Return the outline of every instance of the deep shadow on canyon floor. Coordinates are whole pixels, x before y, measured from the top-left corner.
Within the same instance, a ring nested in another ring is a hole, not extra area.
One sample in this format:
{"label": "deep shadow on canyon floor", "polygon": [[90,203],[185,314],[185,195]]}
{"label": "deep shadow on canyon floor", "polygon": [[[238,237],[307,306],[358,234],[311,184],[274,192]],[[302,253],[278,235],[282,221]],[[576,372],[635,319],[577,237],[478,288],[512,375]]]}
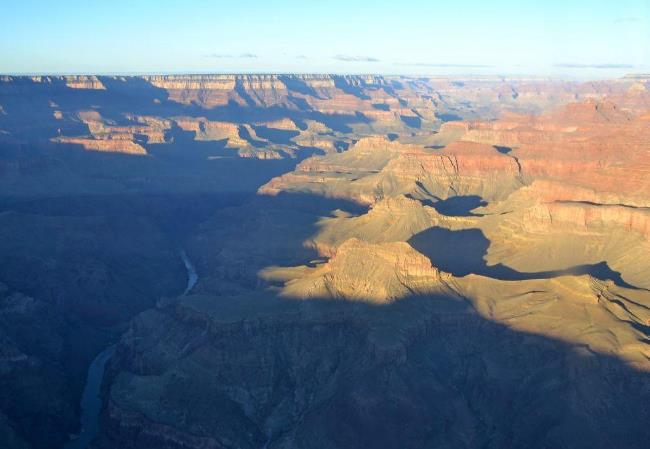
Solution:
{"label": "deep shadow on canyon floor", "polygon": [[491,243],[480,229],[451,230],[440,227],[432,227],[413,236],[409,242],[415,249],[428,257],[433,265],[456,276],[465,276],[469,274],[477,274],[500,280],[511,281],[539,279],[548,279],[566,275],[581,275],[586,274],[601,280],[610,280],[619,286],[629,288],[638,288],[622,280],[621,273],[611,269],[606,261],[593,264],[587,264],[570,267],[565,269],[536,272],[520,272],[502,264],[488,265],[485,259]]}

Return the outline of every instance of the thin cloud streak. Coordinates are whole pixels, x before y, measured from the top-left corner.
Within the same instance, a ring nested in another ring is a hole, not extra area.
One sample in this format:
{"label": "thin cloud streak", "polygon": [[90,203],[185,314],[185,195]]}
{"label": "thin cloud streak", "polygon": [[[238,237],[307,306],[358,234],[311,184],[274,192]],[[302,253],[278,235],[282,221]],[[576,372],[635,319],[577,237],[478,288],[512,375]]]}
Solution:
{"label": "thin cloud streak", "polygon": [[636,67],[631,64],[612,63],[594,64],[565,63],[559,63],[554,65],[554,67],[559,68],[585,69],[631,69]]}
{"label": "thin cloud streak", "polygon": [[333,56],[333,59],[346,62],[379,62],[379,59],[375,58],[376,57],[364,56],[355,56],[342,54],[338,54],[338,55]]}
{"label": "thin cloud streak", "polygon": [[230,58],[251,59],[255,59],[259,57],[255,54],[251,53],[243,53],[238,55],[228,54],[223,54],[214,53],[210,54],[204,55],[204,57],[209,58]]}
{"label": "thin cloud streak", "polygon": [[447,68],[491,68],[495,67],[494,65],[478,64],[466,64],[444,63],[395,63],[395,65],[406,66],[432,67]]}

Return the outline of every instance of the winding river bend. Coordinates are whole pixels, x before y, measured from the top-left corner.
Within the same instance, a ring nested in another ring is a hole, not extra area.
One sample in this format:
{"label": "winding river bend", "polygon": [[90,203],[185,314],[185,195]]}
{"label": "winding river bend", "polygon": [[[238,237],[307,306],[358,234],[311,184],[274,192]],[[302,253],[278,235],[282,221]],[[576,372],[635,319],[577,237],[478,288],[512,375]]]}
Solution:
{"label": "winding river bend", "polygon": [[[81,412],[80,420],[81,428],[79,435],[69,441],[65,444],[63,449],[86,449],[95,438],[99,431],[99,418],[102,407],[102,401],[100,395],[106,364],[115,351],[115,345],[111,345],[99,353],[91,364],[88,371],[87,378],[80,404]],[[187,272],[187,284],[182,296],[186,296],[196,284],[198,280],[198,275],[191,261],[184,250],[180,250],[180,256]]]}

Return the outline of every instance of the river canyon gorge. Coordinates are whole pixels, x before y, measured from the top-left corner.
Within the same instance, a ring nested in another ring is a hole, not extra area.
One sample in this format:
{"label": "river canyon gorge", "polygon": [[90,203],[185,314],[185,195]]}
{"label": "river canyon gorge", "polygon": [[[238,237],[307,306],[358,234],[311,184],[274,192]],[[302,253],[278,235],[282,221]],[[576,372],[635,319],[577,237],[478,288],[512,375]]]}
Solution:
{"label": "river canyon gorge", "polygon": [[458,448],[644,448],[650,439],[650,74],[595,81],[568,81],[554,78],[485,76],[445,77],[304,74],[57,76],[0,76],[0,447],[21,449]]}

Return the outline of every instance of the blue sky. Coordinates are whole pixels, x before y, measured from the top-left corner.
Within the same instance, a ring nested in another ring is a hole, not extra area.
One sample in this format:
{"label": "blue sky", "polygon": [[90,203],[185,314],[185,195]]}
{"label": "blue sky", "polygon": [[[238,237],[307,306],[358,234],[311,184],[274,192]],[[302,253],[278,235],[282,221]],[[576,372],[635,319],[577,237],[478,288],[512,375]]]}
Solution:
{"label": "blue sky", "polygon": [[234,1],[168,0],[54,1],[6,0],[0,16],[0,73],[78,73],[225,72],[312,72],[414,74],[513,74],[562,75],[599,78],[631,72],[650,71],[650,0],[480,1],[476,0],[436,1],[403,0],[345,1],[240,0]]}

